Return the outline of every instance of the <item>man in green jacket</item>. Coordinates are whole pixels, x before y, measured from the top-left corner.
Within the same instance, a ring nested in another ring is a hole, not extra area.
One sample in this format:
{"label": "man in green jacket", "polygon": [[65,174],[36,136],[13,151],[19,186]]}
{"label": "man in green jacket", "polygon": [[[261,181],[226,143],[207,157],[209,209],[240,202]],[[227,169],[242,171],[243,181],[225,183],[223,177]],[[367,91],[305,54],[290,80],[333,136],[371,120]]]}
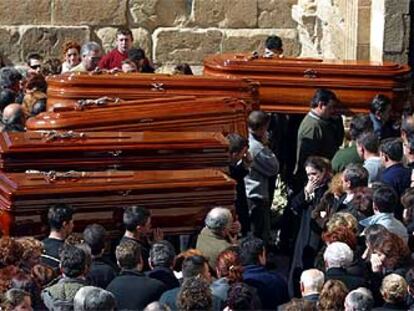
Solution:
{"label": "man in green jacket", "polygon": [[336,114],[337,97],[333,92],[327,89],[318,89],[311,101],[310,107],[310,111],[301,122],[298,132],[297,147],[297,153],[295,171],[296,182],[298,187],[303,186],[306,181],[306,177],[304,167],[304,163],[309,156],[321,156],[331,160],[342,143],[344,135],[344,130],[341,117]]}

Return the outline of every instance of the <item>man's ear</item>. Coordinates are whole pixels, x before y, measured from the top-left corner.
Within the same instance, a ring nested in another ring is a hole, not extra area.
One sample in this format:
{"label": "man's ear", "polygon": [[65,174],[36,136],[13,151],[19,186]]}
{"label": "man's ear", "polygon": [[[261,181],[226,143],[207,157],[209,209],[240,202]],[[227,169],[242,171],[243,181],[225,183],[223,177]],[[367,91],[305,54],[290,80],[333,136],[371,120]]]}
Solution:
{"label": "man's ear", "polygon": [[304,291],[304,287],[303,282],[300,282],[300,290],[303,294]]}
{"label": "man's ear", "polygon": [[317,108],[321,110],[321,108],[322,110],[325,105],[322,101],[321,101],[319,101],[317,107]]}
{"label": "man's ear", "polygon": [[141,272],[143,269],[143,265],[144,267],[143,262],[142,256],[141,255],[139,263],[137,263],[137,270]]}
{"label": "man's ear", "polygon": [[373,211],[378,211],[378,208],[374,202],[372,204]]}
{"label": "man's ear", "polygon": [[258,259],[260,264],[264,266],[265,266],[267,261],[266,258],[266,251],[264,247],[262,251],[260,255],[259,253],[259,257]]}

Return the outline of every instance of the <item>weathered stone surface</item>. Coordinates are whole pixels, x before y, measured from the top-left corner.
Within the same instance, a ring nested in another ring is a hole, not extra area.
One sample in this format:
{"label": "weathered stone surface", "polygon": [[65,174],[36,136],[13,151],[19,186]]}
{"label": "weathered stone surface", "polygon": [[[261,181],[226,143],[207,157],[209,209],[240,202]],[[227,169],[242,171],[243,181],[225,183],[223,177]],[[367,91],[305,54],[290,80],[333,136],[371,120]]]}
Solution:
{"label": "weathered stone surface", "polygon": [[404,20],[400,14],[394,14],[392,15],[388,15],[385,21],[384,32],[384,52],[399,53],[403,52],[404,44],[404,39],[405,29]]}
{"label": "weathered stone surface", "polygon": [[258,15],[257,8],[257,0],[225,0],[227,1],[219,0],[193,0],[193,11],[192,15],[193,19],[192,21],[195,26],[203,27],[242,28],[252,28],[257,26],[257,19]]}
{"label": "weathered stone surface", "polygon": [[20,57],[20,50],[19,41],[21,37],[19,31],[17,27],[0,27],[0,49],[5,59],[7,64],[16,63],[22,60]]}
{"label": "weathered stone surface", "polygon": [[129,10],[131,18],[131,24],[138,27],[143,27],[147,29],[152,30],[157,27],[175,26],[181,24],[187,20],[189,14],[188,1],[184,0],[129,0]]}
{"label": "weathered stone surface", "polygon": [[98,29],[95,33],[96,35],[99,39],[101,45],[104,51],[107,52],[114,48],[115,47],[116,35],[117,28],[111,27],[106,27]]}
{"label": "weathered stone surface", "polygon": [[218,30],[202,29],[180,29],[158,28],[153,34],[154,56],[158,63],[161,63],[161,65],[176,64],[183,62],[187,62],[191,65],[200,64],[206,55],[220,52],[220,48],[222,39],[222,32]]}
{"label": "weathered stone surface", "polygon": [[407,64],[408,62],[408,53],[399,53],[395,54],[389,53],[384,53],[383,58],[384,61],[397,62],[395,63],[403,64]]}
{"label": "weathered stone surface", "polygon": [[132,32],[134,37],[134,41],[133,46],[142,48],[145,52],[147,57],[151,59],[152,57],[152,42],[151,35],[146,29],[140,28],[135,28],[137,29],[132,29]]}
{"label": "weathered stone surface", "polygon": [[29,53],[35,51],[45,56],[61,57],[61,48],[64,43],[69,40],[75,40],[81,44],[89,40],[90,36],[90,32],[88,27],[25,27],[21,29],[21,35],[20,46],[22,59]]}
{"label": "weathered stone surface", "polygon": [[359,45],[357,48],[357,59],[360,60],[369,60],[370,58],[370,47],[371,46],[363,44],[365,45]]}
{"label": "weathered stone surface", "polygon": [[371,4],[371,0],[359,0],[359,4],[358,2],[359,7],[369,7]]}
{"label": "weathered stone surface", "polygon": [[410,0],[386,0],[385,3],[385,8],[386,14],[409,14],[410,10]]}
{"label": "weathered stone surface", "polygon": [[284,55],[287,56],[298,56],[300,53],[300,45],[297,36],[298,36],[297,31],[292,29],[284,30],[274,30],[264,29],[262,30],[258,29],[252,30],[244,29],[242,30],[224,30],[224,37],[222,47],[223,52],[229,52],[246,51],[251,52],[256,50],[259,51],[264,51],[264,42],[269,35],[277,35],[281,37],[283,41]]}
{"label": "weathered stone surface", "polygon": [[53,25],[101,25],[114,26],[125,25],[127,21],[126,18],[126,7],[127,0],[107,0],[103,1],[91,0],[54,0],[54,8],[52,16]]}
{"label": "weathered stone surface", "polygon": [[15,25],[30,24],[34,25],[43,24],[51,24],[51,0],[26,0],[22,1],[10,0],[0,0],[0,25]]}
{"label": "weathered stone surface", "polygon": [[258,28],[295,28],[296,25],[291,16],[292,5],[297,4],[297,0],[258,0]]}
{"label": "weathered stone surface", "polygon": [[[99,38],[99,42],[102,46],[105,52],[109,51],[116,47],[116,36],[117,28],[113,27],[105,27],[97,30],[95,34]],[[149,32],[145,29],[141,28],[131,29],[134,38],[133,47],[141,47],[145,51],[147,56],[151,58],[151,37]]]}
{"label": "weathered stone surface", "polygon": [[358,44],[368,44],[370,41],[370,16],[371,12],[369,8],[362,8],[358,10]]}

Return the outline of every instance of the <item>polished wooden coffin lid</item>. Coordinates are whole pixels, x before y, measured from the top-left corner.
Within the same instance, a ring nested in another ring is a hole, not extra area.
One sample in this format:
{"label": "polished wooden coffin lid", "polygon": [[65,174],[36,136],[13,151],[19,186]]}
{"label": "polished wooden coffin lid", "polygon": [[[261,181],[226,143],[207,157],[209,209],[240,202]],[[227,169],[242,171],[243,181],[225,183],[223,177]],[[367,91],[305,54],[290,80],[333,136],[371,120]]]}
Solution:
{"label": "polished wooden coffin lid", "polygon": [[[125,171],[81,172],[73,171],[63,172],[47,171],[49,172],[30,171],[23,173],[0,173],[0,223],[3,234],[18,234],[32,230],[32,234],[38,235],[47,232],[46,224],[36,223],[46,217],[48,205],[59,203],[68,203],[74,208],[76,212],[84,215],[83,219],[75,220],[75,226],[81,227],[88,224],[92,219],[107,226],[109,230],[117,230],[122,222],[122,212],[124,207],[138,204],[151,210],[153,225],[162,227],[168,232],[188,232],[201,225],[208,210],[215,206],[222,206],[232,209],[235,196],[235,182],[225,174],[217,170],[207,169],[199,170],[163,171]],[[37,218],[29,217],[32,215],[44,215]],[[106,216],[94,218],[95,214],[104,216],[106,211]],[[88,221],[84,220],[89,217]]]}
{"label": "polished wooden coffin lid", "polygon": [[63,103],[58,103],[51,106],[47,111],[56,112],[71,111],[76,110],[101,109],[109,108],[114,107],[134,107],[138,109],[140,107],[149,104],[164,104],[190,102],[197,100],[197,97],[193,96],[183,96],[163,97],[147,99],[123,100],[117,97],[112,97],[104,96],[104,97],[93,99],[83,99],[79,100],[67,101]]}
{"label": "polished wooden coffin lid", "polygon": [[198,97],[215,96],[225,96],[236,97],[248,101],[257,102],[258,98],[258,83],[245,79],[240,79],[214,78],[206,76],[175,75],[157,74],[123,73],[91,75],[90,73],[68,73],[61,75],[50,76],[47,78],[48,88],[47,92],[48,98],[47,102],[49,108],[56,104],[73,103],[74,100],[89,98],[98,98],[104,96],[117,97],[126,100],[178,96],[194,96]]}
{"label": "polished wooden coffin lid", "polygon": [[249,106],[242,100],[234,98],[218,97],[210,97],[208,98],[198,98],[193,101],[166,103],[148,104],[138,107],[133,106],[127,107],[113,106],[103,109],[90,109],[79,111],[45,112],[27,120],[26,125],[28,130],[67,130],[100,131],[208,131],[221,132],[226,135],[231,132],[235,132],[247,137],[247,126],[246,121]]}
{"label": "polished wooden coffin lid", "polygon": [[29,169],[52,170],[68,170],[72,169],[83,170],[99,170],[111,168],[142,170],[207,168],[211,167],[223,169],[227,168],[229,159],[228,154],[228,142],[221,133],[209,132],[90,132],[54,131],[44,131],[42,132],[6,132],[0,133],[0,168],[6,171],[23,171]]}
{"label": "polished wooden coffin lid", "polygon": [[372,98],[379,93],[389,96],[393,101],[394,109],[400,111],[407,101],[410,90],[410,82],[411,72],[409,66],[386,62],[382,63],[362,61],[347,61],[312,59],[252,57],[251,53],[230,53],[207,56],[204,61],[204,74],[221,78],[230,78],[245,77],[260,82],[260,102],[261,108],[270,111],[296,113],[306,113],[309,109],[309,102],[317,88],[328,88],[334,91],[344,106],[342,110],[353,112],[367,112]]}

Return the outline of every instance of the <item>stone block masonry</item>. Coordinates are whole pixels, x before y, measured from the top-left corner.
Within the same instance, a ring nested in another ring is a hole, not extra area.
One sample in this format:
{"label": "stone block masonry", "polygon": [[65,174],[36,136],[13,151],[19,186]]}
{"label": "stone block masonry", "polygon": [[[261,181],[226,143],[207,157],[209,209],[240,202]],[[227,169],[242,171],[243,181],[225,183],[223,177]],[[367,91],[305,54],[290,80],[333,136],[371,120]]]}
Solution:
{"label": "stone block masonry", "polygon": [[[132,29],[135,39],[134,45],[143,48],[156,65],[168,68],[180,62],[186,62],[194,66],[201,66],[203,58],[208,54],[235,51],[252,51],[263,47],[263,42],[268,35],[276,34],[282,37],[286,56],[318,57],[343,59],[347,58],[368,59],[372,56],[373,37],[368,28],[372,29],[373,0],[0,0],[0,52],[5,56],[6,62],[15,64],[23,62],[28,53],[38,51],[46,57],[61,57],[61,46],[67,40],[76,40],[81,44],[89,40],[97,41],[107,51],[115,47],[115,31],[120,25]],[[403,62],[407,59],[410,31],[409,0],[377,0],[385,2],[385,13],[384,41],[380,55],[387,59]]]}
{"label": "stone block masonry", "polygon": [[132,30],[135,38],[134,45],[142,47],[155,64],[168,68],[180,62],[187,62],[194,66],[200,66],[204,57],[209,54],[231,51],[252,51],[263,45],[265,38],[271,34],[279,34],[285,42],[285,55],[296,56],[300,54],[300,46],[295,23],[291,16],[291,7],[297,0],[104,0],[0,0],[0,49],[7,62],[15,64],[23,62],[28,53],[38,51],[46,57],[60,57],[62,44],[67,40],[77,40],[80,44],[90,40],[98,41],[107,52],[114,47],[116,29],[120,26],[127,26]]}

